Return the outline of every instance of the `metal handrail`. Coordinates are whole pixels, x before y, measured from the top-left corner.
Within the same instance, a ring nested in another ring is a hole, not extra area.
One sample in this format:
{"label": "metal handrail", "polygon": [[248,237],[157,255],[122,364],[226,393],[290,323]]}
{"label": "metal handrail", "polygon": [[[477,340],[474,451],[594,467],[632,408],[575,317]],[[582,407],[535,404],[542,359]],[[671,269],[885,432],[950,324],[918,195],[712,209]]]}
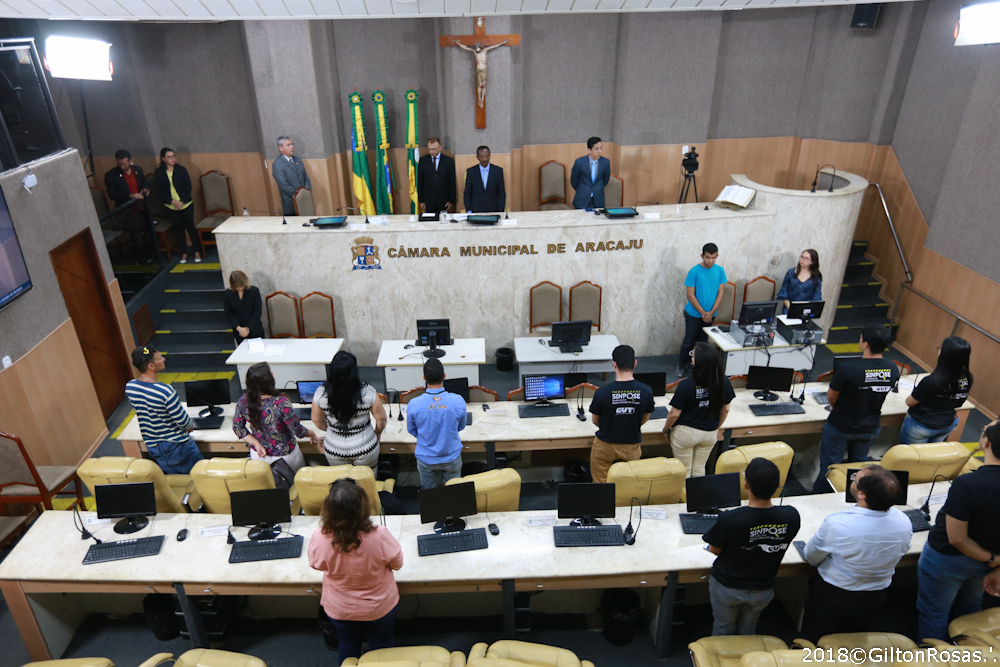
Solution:
{"label": "metal handrail", "polygon": [[895,317],[902,295],[904,289],[909,290],[947,313],[957,319],[950,335],[954,336],[957,330],[959,323],[963,323],[977,331],[995,342],[1000,343],[1000,338],[962,316],[925,293],[915,288],[907,282],[901,283],[899,292],[893,307],[892,313],[889,320],[890,326],[894,321]]}
{"label": "metal handrail", "polygon": [[887,205],[884,195],[878,183],[869,183],[870,186],[876,187],[880,197],[884,212],[886,216],[899,254],[907,277],[907,281],[912,282],[913,277],[908,264],[905,258],[901,244],[889,211]]}

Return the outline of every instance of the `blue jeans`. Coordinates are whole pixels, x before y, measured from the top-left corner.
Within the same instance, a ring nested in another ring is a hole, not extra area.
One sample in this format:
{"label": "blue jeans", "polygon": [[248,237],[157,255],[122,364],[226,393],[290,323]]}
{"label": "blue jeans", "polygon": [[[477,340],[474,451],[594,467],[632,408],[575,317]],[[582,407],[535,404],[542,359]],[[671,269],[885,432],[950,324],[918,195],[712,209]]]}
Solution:
{"label": "blue jeans", "polygon": [[945,429],[934,429],[926,426],[914,419],[908,414],[907,414],[902,425],[899,438],[900,444],[913,444],[945,442],[951,433],[957,426],[959,421],[957,416],[951,425]]}
{"label": "blue jeans", "polygon": [[990,566],[963,555],[946,555],[925,544],[918,563],[918,591],[917,608],[919,615],[919,639],[930,638],[948,640],[949,613],[953,610],[956,617],[982,610],[982,579],[990,570]]}
{"label": "blue jeans", "polygon": [[711,325],[705,322],[701,317],[693,317],[684,310],[685,334],[678,357],[678,366],[683,368],[691,362],[690,354],[697,342],[707,340],[707,335],[703,332],[703,328]]}
{"label": "blue jeans", "polygon": [[461,454],[453,461],[448,463],[430,464],[424,463],[418,459],[417,462],[417,469],[420,476],[420,489],[432,489],[444,485],[450,480],[461,476],[462,464]]}
{"label": "blue jeans", "polygon": [[165,474],[189,474],[195,463],[203,459],[201,452],[193,439],[189,437],[186,442],[161,441],[155,442],[146,442],[146,447],[151,457]]}
{"label": "blue jeans", "polygon": [[363,640],[367,637],[369,651],[394,647],[394,621],[398,608],[398,604],[382,618],[371,621],[351,621],[332,619],[321,608],[320,613],[332,623],[336,630],[339,644],[338,649],[338,657],[341,665],[348,658],[361,658]]}
{"label": "blue jeans", "polygon": [[813,488],[813,493],[828,493],[832,490],[826,479],[826,472],[831,465],[842,462],[846,452],[848,456],[848,462],[861,462],[867,459],[871,442],[877,438],[880,432],[880,428],[873,433],[861,434],[847,434],[839,431],[826,422],[822,431],[819,473]]}

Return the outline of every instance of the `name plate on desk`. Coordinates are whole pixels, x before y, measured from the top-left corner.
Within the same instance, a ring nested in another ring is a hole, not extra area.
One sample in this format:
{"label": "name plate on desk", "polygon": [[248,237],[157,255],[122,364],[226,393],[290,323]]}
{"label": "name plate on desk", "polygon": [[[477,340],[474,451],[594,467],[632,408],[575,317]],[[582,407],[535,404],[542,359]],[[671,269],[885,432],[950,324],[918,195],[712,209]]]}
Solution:
{"label": "name plate on desk", "polygon": [[111,523],[113,519],[102,519],[95,516],[87,516],[86,519],[86,525],[90,526],[91,525],[104,524]]}
{"label": "name plate on desk", "polygon": [[501,226],[509,226],[518,224],[516,219],[501,219],[500,222]]}
{"label": "name plate on desk", "polygon": [[366,224],[362,223],[353,223],[349,226],[351,230],[360,230],[362,231],[366,229]]}
{"label": "name plate on desk", "polygon": [[527,524],[529,527],[550,526],[556,525],[556,517],[532,517],[527,519]]}
{"label": "name plate on desk", "polygon": [[644,213],[644,219],[659,219],[660,217],[660,213],[658,212],[646,212],[648,213]]}
{"label": "name plate on desk", "polygon": [[227,526],[212,526],[199,529],[199,536],[200,538],[221,536],[227,534],[229,527]]}
{"label": "name plate on desk", "polygon": [[666,520],[666,511],[661,509],[647,508],[640,508],[639,516],[643,518],[658,520]]}

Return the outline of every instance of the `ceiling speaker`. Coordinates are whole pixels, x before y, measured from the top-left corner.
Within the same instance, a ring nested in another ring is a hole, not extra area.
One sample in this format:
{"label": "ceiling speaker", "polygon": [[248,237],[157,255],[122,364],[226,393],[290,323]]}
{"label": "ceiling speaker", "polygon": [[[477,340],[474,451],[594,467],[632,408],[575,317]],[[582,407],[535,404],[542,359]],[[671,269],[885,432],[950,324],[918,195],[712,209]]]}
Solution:
{"label": "ceiling speaker", "polygon": [[877,3],[871,4],[856,4],[852,18],[851,25],[851,29],[867,30],[871,30],[875,29],[882,4]]}

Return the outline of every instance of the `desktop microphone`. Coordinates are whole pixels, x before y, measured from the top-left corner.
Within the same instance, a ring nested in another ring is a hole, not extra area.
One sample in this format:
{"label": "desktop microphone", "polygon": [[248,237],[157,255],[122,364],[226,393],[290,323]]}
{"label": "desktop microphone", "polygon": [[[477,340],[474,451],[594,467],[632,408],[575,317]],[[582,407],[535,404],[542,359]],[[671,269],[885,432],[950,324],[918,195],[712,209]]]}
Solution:
{"label": "desktop microphone", "polygon": [[792,400],[800,405],[804,405],[806,384],[808,383],[808,379],[811,372],[810,367],[804,370],[802,386],[801,392],[799,398],[792,398]]}
{"label": "desktop microphone", "polygon": [[642,506],[641,502],[637,497],[633,497],[630,503],[630,512],[628,525],[626,527],[623,532],[625,545],[634,545],[637,537],[638,527],[634,532],[632,526],[632,511],[636,502],[638,502],[640,511],[639,520],[639,525],[641,528],[641,512]]}
{"label": "desktop microphone", "polygon": [[636,204],[637,206],[640,205],[659,205],[659,202],[638,201]]}
{"label": "desktop microphone", "polygon": [[939,477],[946,480],[949,479],[947,476],[939,474],[934,477],[928,494],[923,504],[920,509],[920,511],[928,522],[930,521],[931,517],[929,509],[929,502],[933,492],[934,485]]}
{"label": "desktop microphone", "polygon": [[[835,169],[834,165],[830,164],[826,164],[817,167],[811,187],[810,193],[816,193],[816,189],[821,171],[821,169],[827,167],[831,167],[834,171],[833,175],[835,178]],[[833,178],[832,176],[830,186],[828,192],[833,193]]]}
{"label": "desktop microphone", "polygon": [[343,210],[357,211],[355,212],[361,213],[363,212],[365,216],[365,224],[370,224],[369,222],[368,215],[367,211],[363,211],[359,208],[351,207],[344,206],[337,209],[337,213]]}
{"label": "desktop microphone", "polygon": [[[268,210],[263,210],[243,209],[249,212],[253,212],[265,214],[275,216],[279,214]],[[280,214],[282,217],[282,224],[287,226],[287,220],[285,219],[285,215],[283,211]]]}

